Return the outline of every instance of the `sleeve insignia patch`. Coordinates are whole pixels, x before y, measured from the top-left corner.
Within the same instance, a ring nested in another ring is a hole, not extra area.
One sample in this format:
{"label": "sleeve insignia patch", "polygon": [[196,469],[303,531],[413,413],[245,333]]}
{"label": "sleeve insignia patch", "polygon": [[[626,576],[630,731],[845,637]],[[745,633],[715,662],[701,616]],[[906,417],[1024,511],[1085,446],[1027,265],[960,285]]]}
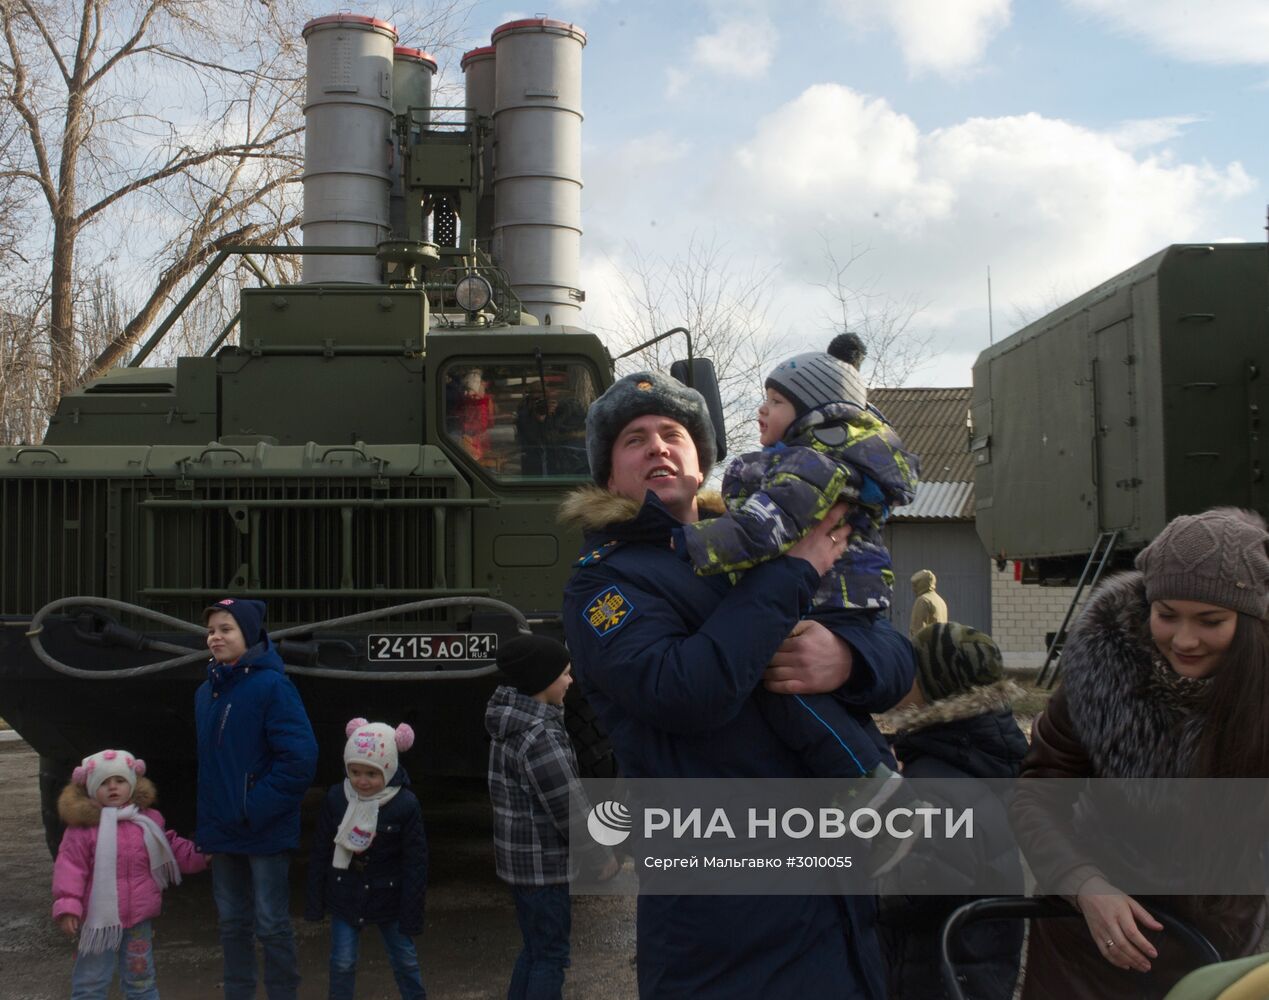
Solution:
{"label": "sleeve insignia patch", "polygon": [[603,637],[617,630],[628,621],[635,611],[634,606],[617,587],[609,587],[598,594],[591,600],[583,613],[583,617],[598,636]]}

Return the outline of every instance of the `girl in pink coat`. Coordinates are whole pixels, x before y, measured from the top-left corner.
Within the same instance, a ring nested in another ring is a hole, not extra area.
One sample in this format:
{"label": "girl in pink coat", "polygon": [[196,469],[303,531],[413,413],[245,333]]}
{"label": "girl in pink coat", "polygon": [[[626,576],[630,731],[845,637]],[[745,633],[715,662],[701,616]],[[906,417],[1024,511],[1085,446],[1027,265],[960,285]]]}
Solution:
{"label": "girl in pink coat", "polygon": [[144,777],[145,763],[126,751],[110,749],[85,758],[59,799],[58,810],[66,828],[54,867],[52,918],[67,935],[80,937],[72,977],[71,1000],[105,1000],[117,969],[127,1000],[157,1000],[150,920],[160,914],[162,889],[180,882],[180,874],[205,870],[209,859],[198,853],[193,843],[164,828],[163,816],[151,807],[156,797],[154,785]]}

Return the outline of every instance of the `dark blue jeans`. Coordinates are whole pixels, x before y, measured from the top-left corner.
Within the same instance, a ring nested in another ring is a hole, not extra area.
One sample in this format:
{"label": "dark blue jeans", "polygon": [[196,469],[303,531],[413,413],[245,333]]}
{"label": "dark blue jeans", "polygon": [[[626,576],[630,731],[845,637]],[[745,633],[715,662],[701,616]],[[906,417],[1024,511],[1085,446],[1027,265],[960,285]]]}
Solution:
{"label": "dark blue jeans", "polygon": [[[355,977],[359,946],[359,936],[362,929],[333,916],[331,928],[331,942],[329,1000],[354,1000]],[[421,973],[416,950],[412,938],[400,932],[397,922],[377,925],[383,941],[400,995],[403,1000],[426,1000],[426,992],[421,979]]]}
{"label": "dark blue jeans", "polygon": [[569,941],[571,925],[571,902],[568,884],[543,886],[511,886],[524,946],[517,959],[508,991],[508,1000],[559,1000],[569,962]]}
{"label": "dark blue jeans", "polygon": [[212,863],[213,893],[218,910],[224,972],[223,1000],[254,1000],[256,993],[255,939],[259,940],[263,954],[263,980],[268,1000],[295,1000],[300,980],[293,929],[290,917],[289,853],[269,855],[218,854]]}

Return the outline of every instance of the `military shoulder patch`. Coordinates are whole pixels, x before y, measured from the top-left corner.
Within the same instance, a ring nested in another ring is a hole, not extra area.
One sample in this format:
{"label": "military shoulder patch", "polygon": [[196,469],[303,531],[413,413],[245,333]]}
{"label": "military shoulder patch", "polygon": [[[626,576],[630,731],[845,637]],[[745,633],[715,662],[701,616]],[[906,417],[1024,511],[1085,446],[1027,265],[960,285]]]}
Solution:
{"label": "military shoulder patch", "polygon": [[582,614],[584,619],[599,637],[605,637],[618,629],[633,617],[636,610],[634,606],[617,587],[611,586],[598,593],[587,605]]}

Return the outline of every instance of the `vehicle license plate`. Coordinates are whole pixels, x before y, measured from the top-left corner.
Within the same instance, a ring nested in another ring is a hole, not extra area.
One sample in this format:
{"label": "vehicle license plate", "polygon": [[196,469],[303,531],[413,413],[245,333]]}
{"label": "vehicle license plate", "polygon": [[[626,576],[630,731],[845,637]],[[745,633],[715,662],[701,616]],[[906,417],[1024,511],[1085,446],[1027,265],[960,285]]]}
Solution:
{"label": "vehicle license plate", "polygon": [[373,662],[394,661],[463,661],[492,659],[497,649],[498,637],[493,633],[458,633],[454,634],[372,634],[368,636],[368,659]]}

